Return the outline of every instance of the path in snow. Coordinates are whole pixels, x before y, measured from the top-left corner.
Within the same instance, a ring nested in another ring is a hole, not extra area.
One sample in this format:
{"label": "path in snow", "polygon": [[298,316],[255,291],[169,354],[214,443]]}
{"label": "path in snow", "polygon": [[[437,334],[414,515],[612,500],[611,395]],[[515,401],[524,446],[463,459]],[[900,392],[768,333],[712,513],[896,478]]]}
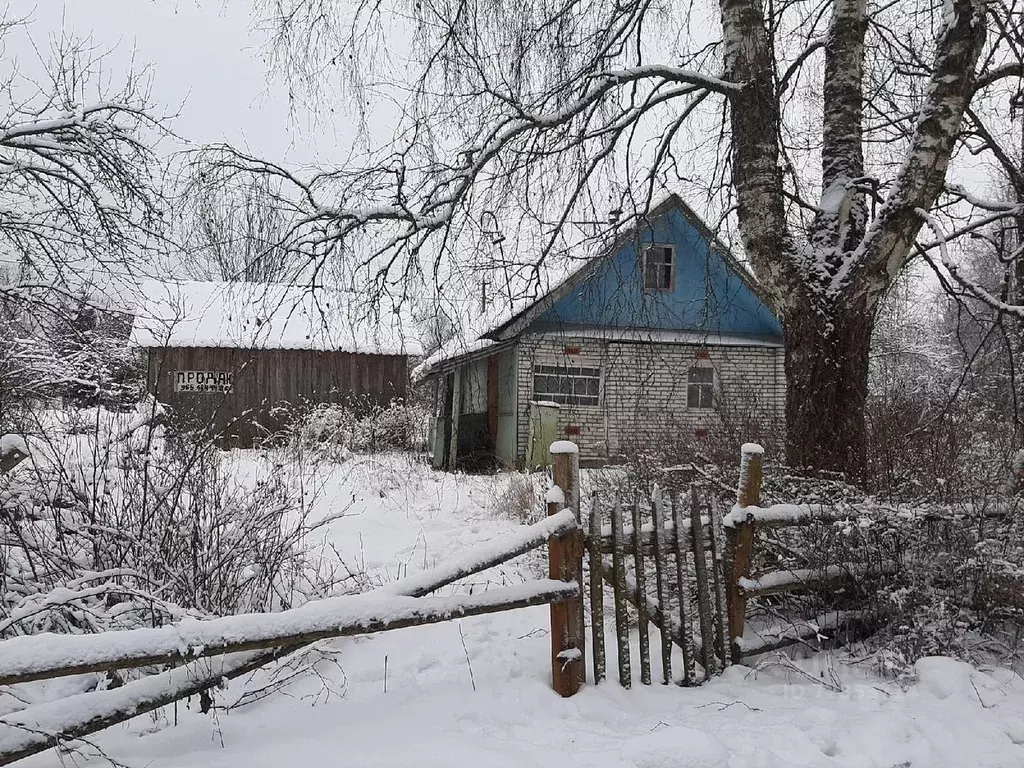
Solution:
{"label": "path in snow", "polygon": [[[525,768],[558,765],[597,768],[755,768],[839,766],[846,768],[1018,768],[1024,765],[1024,683],[1007,672],[983,673],[947,658],[921,661],[919,683],[905,692],[857,668],[835,665],[846,689],[838,694],[780,667],[755,673],[737,666],[709,685],[692,689],[656,685],[624,691],[614,681],[563,700],[550,691],[547,608],[537,608],[339,641],[341,670],[322,664],[320,671],[343,696],[327,695],[315,675],[294,683],[287,692],[212,719],[179,707],[177,728],[145,717],[99,736],[97,743],[113,758],[129,766],[239,768],[296,766]],[[329,537],[345,561],[362,563],[375,577],[387,579],[428,566],[468,546],[516,529],[514,520],[498,515],[500,478],[455,478],[393,458],[349,461],[333,473],[325,506],[353,500],[352,515],[333,524]],[[473,590],[538,576],[539,558],[527,556],[474,580]],[[819,657],[801,663],[812,677],[826,672],[826,659]],[[27,761],[25,765],[58,766],[53,754]],[[658,659],[657,634],[652,635],[652,658]]]}

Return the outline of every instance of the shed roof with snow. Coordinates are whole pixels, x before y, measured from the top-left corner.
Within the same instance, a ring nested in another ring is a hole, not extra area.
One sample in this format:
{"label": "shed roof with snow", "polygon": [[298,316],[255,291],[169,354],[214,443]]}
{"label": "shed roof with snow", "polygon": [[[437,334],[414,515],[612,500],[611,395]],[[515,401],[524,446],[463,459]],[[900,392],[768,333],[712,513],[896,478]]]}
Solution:
{"label": "shed roof with snow", "polygon": [[421,347],[405,314],[390,306],[376,306],[368,310],[356,294],[334,289],[287,285],[235,282],[151,281],[143,282],[131,336],[133,343],[145,348],[224,348],[258,350],[310,350],[382,355],[420,355]]}

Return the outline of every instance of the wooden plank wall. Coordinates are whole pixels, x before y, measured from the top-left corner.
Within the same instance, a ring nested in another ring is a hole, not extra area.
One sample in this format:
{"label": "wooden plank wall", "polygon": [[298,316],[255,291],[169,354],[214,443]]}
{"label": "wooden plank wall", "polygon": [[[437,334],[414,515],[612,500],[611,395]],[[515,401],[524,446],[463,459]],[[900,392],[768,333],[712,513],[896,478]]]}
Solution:
{"label": "wooden plank wall", "polygon": [[[286,413],[274,411],[275,406],[298,406],[323,403],[339,403],[368,408],[406,397],[409,377],[407,356],[376,355],[304,350],[247,350],[223,348],[166,348],[149,350],[149,389],[159,400],[172,408],[172,423],[184,428],[208,427],[216,434],[241,443],[251,443],[267,431],[274,431],[287,423]],[[184,393],[174,391],[175,373],[180,370],[207,371],[230,371],[234,373],[233,387],[229,393]]]}

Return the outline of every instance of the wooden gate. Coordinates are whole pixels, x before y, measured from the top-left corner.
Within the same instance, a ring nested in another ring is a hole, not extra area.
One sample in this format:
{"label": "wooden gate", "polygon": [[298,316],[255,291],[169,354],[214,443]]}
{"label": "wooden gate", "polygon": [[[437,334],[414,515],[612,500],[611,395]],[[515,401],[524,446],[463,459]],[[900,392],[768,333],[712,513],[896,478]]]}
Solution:
{"label": "wooden gate", "polygon": [[648,498],[634,498],[625,504],[618,498],[604,504],[595,494],[591,506],[587,546],[590,562],[590,597],[594,631],[593,656],[596,682],[604,678],[606,668],[603,630],[603,581],[612,587],[619,684],[626,688],[631,686],[630,607],[635,611],[638,627],[640,682],[648,686],[652,679],[649,624],[655,626],[660,636],[661,683],[672,682],[672,645],[680,646],[682,663],[680,684],[693,686],[698,680],[696,668],[698,661],[705,680],[727,664],[725,599],[722,553],[723,540],[718,515],[710,514],[696,484],[688,492],[672,493],[656,488]]}

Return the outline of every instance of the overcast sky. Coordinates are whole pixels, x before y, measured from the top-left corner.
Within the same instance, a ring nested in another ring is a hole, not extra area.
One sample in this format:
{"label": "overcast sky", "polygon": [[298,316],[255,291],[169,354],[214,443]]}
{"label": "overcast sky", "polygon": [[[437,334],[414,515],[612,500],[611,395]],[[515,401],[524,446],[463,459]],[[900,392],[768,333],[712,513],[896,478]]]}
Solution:
{"label": "overcast sky", "polygon": [[[82,37],[88,36],[101,49],[113,49],[108,63],[123,72],[134,55],[139,64],[153,67],[153,100],[157,106],[180,114],[173,126],[182,137],[197,143],[226,141],[267,157],[294,164],[343,162],[354,133],[346,120],[324,121],[301,110],[291,114],[285,85],[269,75],[263,56],[264,38],[250,0],[11,0],[9,17],[29,17],[29,30],[38,47],[47,47],[50,37],[64,30]],[[17,56],[31,51],[13,51]]]}

